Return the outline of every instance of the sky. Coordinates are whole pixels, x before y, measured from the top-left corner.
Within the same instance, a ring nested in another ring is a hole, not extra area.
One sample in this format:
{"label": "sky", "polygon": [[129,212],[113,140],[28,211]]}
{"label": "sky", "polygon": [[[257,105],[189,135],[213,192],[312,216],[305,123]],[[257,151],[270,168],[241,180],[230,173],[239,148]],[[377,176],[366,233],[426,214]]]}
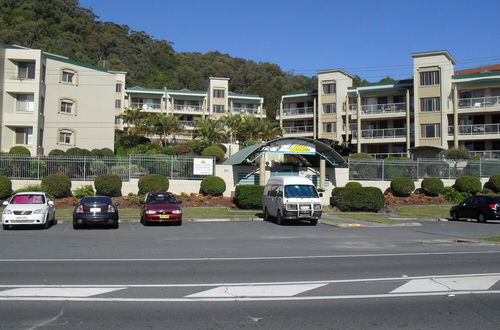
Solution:
{"label": "sky", "polygon": [[412,53],[436,50],[448,50],[457,61],[456,69],[461,69],[500,63],[500,0],[376,0],[372,1],[346,0],[184,0],[79,0],[82,7],[91,8],[101,21],[109,21],[130,26],[132,30],[144,31],[154,38],[171,41],[176,52],[206,52],[215,51],[259,62],[269,62],[277,64],[284,70],[313,77],[318,70],[340,68],[352,74],[356,74],[369,81],[376,81],[388,75],[396,79],[412,77]]}

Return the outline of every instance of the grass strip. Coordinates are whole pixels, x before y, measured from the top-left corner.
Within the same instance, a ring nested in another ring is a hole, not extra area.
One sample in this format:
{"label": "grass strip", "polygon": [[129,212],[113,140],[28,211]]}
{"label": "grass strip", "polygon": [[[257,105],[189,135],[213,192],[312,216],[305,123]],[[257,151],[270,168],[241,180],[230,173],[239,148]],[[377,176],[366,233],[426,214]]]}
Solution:
{"label": "grass strip", "polygon": [[405,216],[421,218],[445,218],[450,217],[449,212],[451,208],[451,205],[408,205],[404,206],[400,206],[396,207],[396,210],[400,216]]}
{"label": "grass strip", "polygon": [[[259,212],[254,210],[252,211],[233,211],[223,207],[187,207],[182,209],[184,217],[189,218],[193,217],[198,218],[212,218],[225,217],[246,216],[251,217],[256,216]],[[140,217],[140,208],[125,208],[123,209],[119,209],[119,217]],[[73,208],[56,208],[56,217],[72,217],[73,212]]]}
{"label": "grass strip", "polygon": [[477,239],[481,240],[496,242],[500,242],[500,236],[492,236],[488,237],[479,238]]}

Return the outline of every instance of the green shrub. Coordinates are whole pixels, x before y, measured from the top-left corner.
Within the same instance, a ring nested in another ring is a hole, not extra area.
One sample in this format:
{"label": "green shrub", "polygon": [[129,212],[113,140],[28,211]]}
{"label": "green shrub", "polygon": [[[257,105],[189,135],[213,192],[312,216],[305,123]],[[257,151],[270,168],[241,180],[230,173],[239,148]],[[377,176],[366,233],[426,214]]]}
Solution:
{"label": "green shrub", "polygon": [[196,148],[192,148],[196,153],[201,155],[204,149],[210,146],[212,146],[212,142],[207,140],[202,140],[204,141],[198,141],[198,144]]}
{"label": "green shrub", "polygon": [[138,194],[143,195],[149,192],[163,192],[168,190],[169,186],[169,181],[167,177],[162,175],[156,174],[150,174],[140,177],[138,182],[138,186],[139,190]]}
{"label": "green shrub", "polygon": [[414,181],[410,178],[404,177],[399,177],[401,178],[396,178],[392,180],[390,185],[391,189],[395,196],[401,197],[405,197],[410,195],[415,189]]}
{"label": "green shrub", "polygon": [[64,151],[60,149],[54,149],[50,151],[48,155],[51,156],[61,156],[65,155],[65,151]]}
{"label": "green shrub", "polygon": [[50,195],[56,198],[61,198],[71,196],[71,181],[67,175],[57,173],[53,174],[47,176],[42,179],[41,184],[42,189]]}
{"label": "green shrub", "polygon": [[198,149],[200,145],[200,141],[198,140],[190,140],[185,143],[192,149],[190,150],[192,150],[196,152],[197,152]]}
{"label": "green shrub", "polygon": [[484,185],[486,186],[487,184],[487,188],[492,190],[493,192],[498,193],[500,192],[500,175],[494,175],[490,177],[488,182]]}
{"label": "green shrub", "polygon": [[238,206],[243,209],[262,209],[262,199],[264,188],[264,186],[258,185],[237,185],[235,189],[235,201]]}
{"label": "green shrub", "polygon": [[215,145],[219,147],[223,150],[224,154],[225,153],[227,152],[227,148],[224,144],[220,143]]}
{"label": "green shrub", "polygon": [[98,156],[102,157],[107,156],[113,156],[114,154],[114,153],[111,149],[107,148],[98,149],[96,148],[91,150],[91,155],[94,156]]}
{"label": "green shrub", "polygon": [[142,144],[150,143],[150,139],[140,135],[125,135],[118,138],[115,142],[115,149],[118,147],[131,148],[136,146]]}
{"label": "green shrub", "polygon": [[115,148],[116,152],[116,156],[119,157],[126,157],[128,156],[128,152],[127,151],[124,147],[120,146]]}
{"label": "green shrub", "polygon": [[441,179],[437,178],[424,178],[421,184],[421,188],[423,189],[425,195],[430,196],[437,196],[441,193],[444,188],[444,185]]}
{"label": "green shrub", "polygon": [[385,201],[382,191],[378,188],[374,187],[352,188],[341,187],[332,189],[331,205],[342,211],[369,211],[376,212],[384,207]]}
{"label": "green shrub", "polygon": [[225,192],[226,188],[226,184],[224,180],[221,178],[217,176],[206,176],[202,181],[200,187],[200,192],[205,195],[217,196],[221,195]]}
{"label": "green shrub", "polygon": [[457,148],[453,147],[445,151],[444,156],[447,159],[469,159],[469,153],[468,149],[464,148]]}
{"label": "green shrub", "polygon": [[483,195],[493,195],[495,194],[492,190],[487,188],[483,188],[479,193]]}
{"label": "green shrub", "polygon": [[113,174],[103,174],[96,177],[94,181],[94,185],[96,189],[96,194],[99,195],[108,196],[112,197],[121,196],[122,181],[119,175]]}
{"label": "green shrub", "polygon": [[193,151],[192,150],[188,145],[184,144],[178,144],[173,147],[173,150],[176,155],[184,155],[189,154]]}
{"label": "green shrub", "polygon": [[209,146],[204,149],[202,153],[203,156],[211,156],[216,157],[218,163],[222,158],[223,158],[225,154],[223,150],[220,147],[216,146]]}
{"label": "green shrub", "polygon": [[4,199],[12,195],[12,184],[11,180],[7,177],[3,176],[0,176],[0,199]]}
{"label": "green shrub", "polygon": [[103,161],[98,160],[90,163],[90,170],[94,175],[98,175],[107,173],[108,167]]}
{"label": "green shrub", "polygon": [[358,182],[349,182],[344,186],[347,188],[362,188],[362,184]]}
{"label": "green shrub", "polygon": [[9,150],[9,154],[20,155],[25,155],[29,156],[31,155],[30,150],[23,146],[14,146]]}
{"label": "green shrub", "polygon": [[457,178],[454,185],[455,190],[459,191],[460,192],[466,192],[471,194],[475,194],[481,190],[481,183],[479,179],[475,177],[469,176],[464,176]]}
{"label": "green shrub", "polygon": [[46,191],[41,187],[43,186],[39,185],[35,184],[36,185],[31,185],[25,186],[14,191],[13,194],[19,193],[22,192],[31,192]]}
{"label": "green shrub", "polygon": [[366,159],[373,159],[373,156],[369,154],[365,153],[364,153],[360,152],[362,153],[357,153],[351,154],[350,153],[349,158],[353,158]]}
{"label": "green shrub", "polygon": [[87,196],[94,196],[95,194],[95,192],[92,185],[86,185],[84,186],[83,186],[74,190],[73,193],[74,196],[79,198]]}
{"label": "green shrub", "polygon": [[465,192],[460,192],[456,190],[452,187],[445,187],[442,192],[443,195],[447,201],[455,203],[459,203],[471,196],[473,196],[469,193]]}
{"label": "green shrub", "polygon": [[172,146],[166,146],[161,149],[161,154],[168,155],[174,155],[174,150]]}

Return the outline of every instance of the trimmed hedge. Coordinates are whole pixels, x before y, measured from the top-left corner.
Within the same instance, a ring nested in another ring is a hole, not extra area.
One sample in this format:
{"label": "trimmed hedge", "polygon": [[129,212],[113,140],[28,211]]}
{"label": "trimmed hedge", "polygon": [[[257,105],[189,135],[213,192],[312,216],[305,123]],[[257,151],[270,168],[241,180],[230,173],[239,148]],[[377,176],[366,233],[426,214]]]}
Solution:
{"label": "trimmed hedge", "polygon": [[57,173],[49,175],[42,179],[41,183],[41,187],[43,191],[47,192],[47,193],[55,198],[60,198],[67,197],[71,196],[71,179],[66,175]]}
{"label": "trimmed hedge", "polygon": [[4,176],[0,176],[0,199],[4,199],[12,195],[12,183],[10,179],[8,177]]}
{"label": "trimmed hedge", "polygon": [[96,177],[94,181],[94,185],[96,189],[96,194],[99,195],[108,196],[112,197],[121,196],[122,180],[119,175],[111,174],[103,174]]}
{"label": "trimmed hedge", "polygon": [[29,156],[31,155],[30,150],[23,146],[14,146],[9,150],[9,154],[20,155],[25,155]]}
{"label": "trimmed hedge", "polygon": [[363,187],[361,183],[357,182],[349,182],[344,186],[347,188],[361,188]]}
{"label": "trimmed hedge", "polygon": [[214,145],[215,146],[210,146],[205,148],[202,153],[203,156],[211,156],[216,157],[218,163],[223,157],[224,159],[225,154],[223,150],[218,146]]}
{"label": "trimmed hedge", "polygon": [[444,187],[444,185],[441,179],[437,178],[424,178],[421,184],[421,188],[423,189],[425,195],[428,196],[437,196],[443,191]]}
{"label": "trimmed hedge", "polygon": [[485,184],[487,184],[487,188],[492,190],[492,191],[496,193],[500,193],[500,175],[494,175],[490,177],[488,182]]}
{"label": "trimmed hedge", "polygon": [[374,187],[352,188],[341,187],[332,189],[332,194],[330,202],[332,206],[336,207],[342,211],[369,211],[376,212],[384,207],[385,201],[383,193],[379,188]]}
{"label": "trimmed hedge", "polygon": [[262,199],[264,188],[264,186],[258,185],[237,185],[235,191],[235,201],[239,208],[246,209],[262,209]]}
{"label": "trimmed hedge", "polygon": [[169,187],[169,181],[167,177],[162,175],[156,174],[149,174],[141,177],[138,182],[138,186],[139,190],[138,194],[141,195],[145,194],[149,192],[160,192],[167,191]]}
{"label": "trimmed hedge", "polygon": [[176,155],[183,155],[190,154],[192,151],[191,147],[190,147],[186,144],[178,144],[173,147],[173,150]]}
{"label": "trimmed hedge", "polygon": [[48,155],[51,156],[60,156],[65,155],[65,151],[64,151],[60,149],[54,149],[50,151]]}
{"label": "trimmed hedge", "polygon": [[410,195],[415,189],[415,187],[414,183],[412,179],[407,177],[400,177],[392,180],[390,186],[395,196],[402,197],[406,197]]}
{"label": "trimmed hedge", "polygon": [[222,195],[225,191],[226,190],[226,186],[225,181],[221,178],[217,176],[206,176],[202,181],[200,187],[200,192],[204,195],[218,196]]}
{"label": "trimmed hedge", "polygon": [[454,185],[454,189],[460,192],[466,192],[471,194],[475,194],[481,191],[482,186],[480,181],[478,178],[470,176],[463,176],[458,178],[457,178]]}

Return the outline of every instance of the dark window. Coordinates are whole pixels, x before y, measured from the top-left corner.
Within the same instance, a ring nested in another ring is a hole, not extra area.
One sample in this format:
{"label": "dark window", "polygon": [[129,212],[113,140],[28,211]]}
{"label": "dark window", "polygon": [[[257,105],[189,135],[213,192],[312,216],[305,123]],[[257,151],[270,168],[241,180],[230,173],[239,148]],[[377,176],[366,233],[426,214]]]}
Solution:
{"label": "dark window", "polygon": [[101,203],[112,204],[112,202],[111,198],[103,196],[93,196],[91,197],[85,197],[81,199],[81,203],[83,204],[96,203]]}
{"label": "dark window", "polygon": [[439,71],[432,71],[428,72],[421,72],[420,75],[420,85],[423,86],[434,85],[438,85],[440,82],[439,75]]}
{"label": "dark window", "polygon": [[177,202],[175,198],[172,194],[149,194],[147,199],[147,203],[154,204],[174,203],[178,203]]}

